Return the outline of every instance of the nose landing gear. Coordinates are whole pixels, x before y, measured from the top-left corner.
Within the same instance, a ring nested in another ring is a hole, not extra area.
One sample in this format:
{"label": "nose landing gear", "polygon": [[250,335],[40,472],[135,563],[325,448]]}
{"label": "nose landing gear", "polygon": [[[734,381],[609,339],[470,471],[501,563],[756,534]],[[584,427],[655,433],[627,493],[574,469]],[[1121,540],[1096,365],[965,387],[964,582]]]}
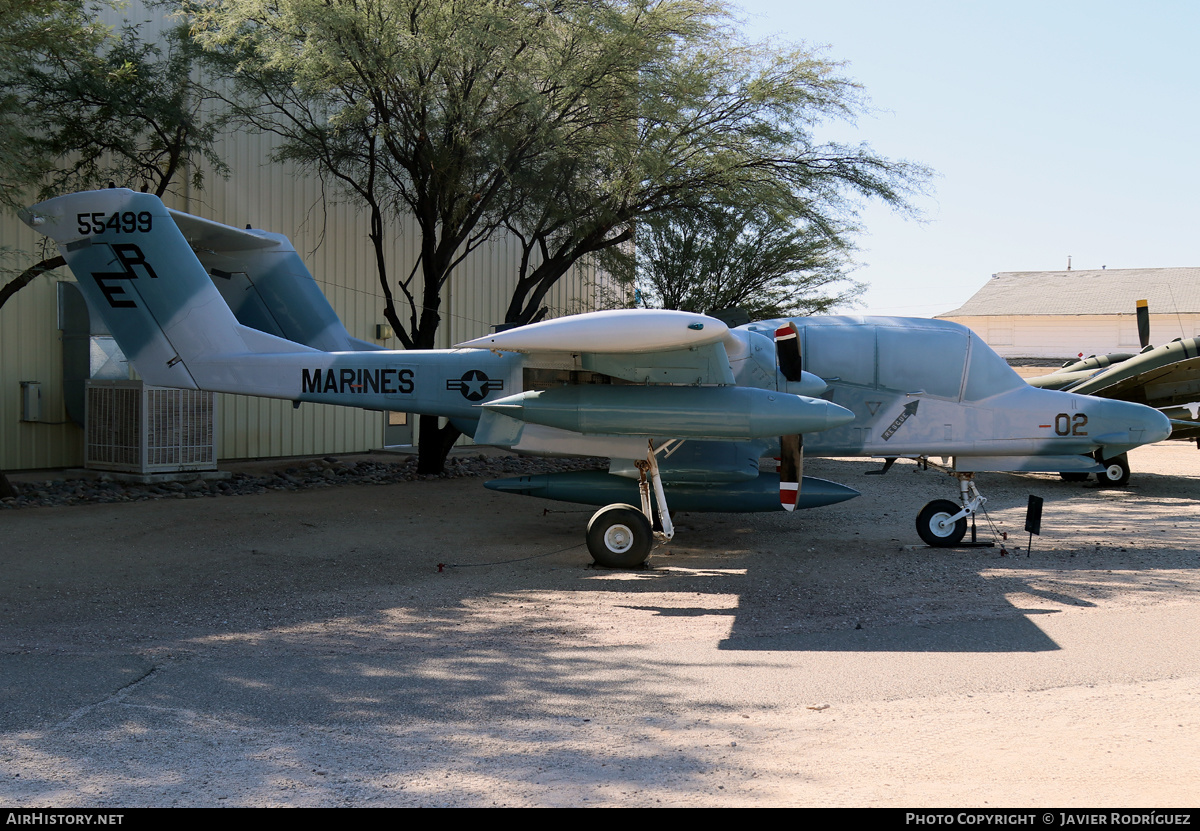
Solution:
{"label": "nose landing gear", "polygon": [[[1110,459],[1104,459],[1097,450],[1093,455],[1100,464],[1104,466],[1104,470],[1096,474],[1097,482],[1103,487],[1123,487],[1128,484],[1131,473],[1131,469],[1127,454],[1123,453]],[[1061,472],[1060,476],[1064,481],[1073,482],[1083,482],[1087,480],[1090,474],[1081,472]]]}
{"label": "nose landing gear", "polygon": [[957,504],[949,500],[934,500],[924,506],[917,516],[916,523],[917,531],[922,540],[932,547],[952,547],[961,541],[965,535],[967,527],[966,516],[960,516],[963,512]]}
{"label": "nose landing gear", "polygon": [[972,473],[954,471],[942,468],[959,480],[961,505],[949,500],[934,500],[924,506],[917,516],[916,525],[918,534],[925,543],[932,547],[954,547],[961,543],[967,531],[968,517],[972,517],[987,501],[976,488]]}

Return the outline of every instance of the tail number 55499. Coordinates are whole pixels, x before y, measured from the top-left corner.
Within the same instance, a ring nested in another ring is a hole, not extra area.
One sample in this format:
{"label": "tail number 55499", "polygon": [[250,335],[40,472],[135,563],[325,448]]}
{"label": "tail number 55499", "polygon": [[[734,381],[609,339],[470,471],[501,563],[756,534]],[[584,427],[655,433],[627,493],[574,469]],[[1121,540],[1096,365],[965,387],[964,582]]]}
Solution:
{"label": "tail number 55499", "polygon": [[152,214],[148,211],[137,212],[126,211],[113,213],[107,217],[103,212],[83,213],[77,214],[78,232],[85,235],[99,235],[107,232],[120,233],[149,232],[152,228]]}

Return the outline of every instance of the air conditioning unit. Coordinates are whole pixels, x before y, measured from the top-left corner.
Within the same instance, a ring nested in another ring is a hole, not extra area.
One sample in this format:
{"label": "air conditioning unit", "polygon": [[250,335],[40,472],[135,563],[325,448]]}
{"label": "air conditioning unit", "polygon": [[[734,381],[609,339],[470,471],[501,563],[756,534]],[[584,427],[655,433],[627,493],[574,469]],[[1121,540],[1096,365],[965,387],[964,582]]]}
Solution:
{"label": "air conditioning unit", "polygon": [[116,381],[88,380],[86,389],[85,468],[143,474],[216,470],[215,417],[215,396],[212,392],[151,386],[139,381]]}

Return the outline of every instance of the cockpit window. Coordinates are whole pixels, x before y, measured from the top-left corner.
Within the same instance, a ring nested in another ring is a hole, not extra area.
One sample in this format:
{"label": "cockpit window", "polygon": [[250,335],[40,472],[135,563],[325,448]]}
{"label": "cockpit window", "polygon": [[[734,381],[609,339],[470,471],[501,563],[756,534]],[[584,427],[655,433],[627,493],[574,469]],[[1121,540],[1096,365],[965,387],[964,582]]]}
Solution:
{"label": "cockpit window", "polygon": [[876,327],[860,325],[818,325],[805,328],[804,368],[827,380],[836,378],[841,383],[873,387],[876,381]]}
{"label": "cockpit window", "polygon": [[908,393],[919,393],[945,399],[977,401],[1021,386],[1024,382],[999,355],[965,327],[928,325],[872,325],[846,319],[831,319],[831,323],[801,326],[804,342],[804,368],[829,381]]}
{"label": "cockpit window", "polygon": [[968,342],[965,332],[952,329],[903,328],[878,326],[879,386],[907,393],[921,391],[928,395],[957,400],[961,392]]}
{"label": "cockpit window", "polygon": [[1012,389],[1021,387],[1025,383],[1017,373],[993,350],[976,335],[971,338],[971,348],[970,363],[964,399],[970,401],[978,401]]}

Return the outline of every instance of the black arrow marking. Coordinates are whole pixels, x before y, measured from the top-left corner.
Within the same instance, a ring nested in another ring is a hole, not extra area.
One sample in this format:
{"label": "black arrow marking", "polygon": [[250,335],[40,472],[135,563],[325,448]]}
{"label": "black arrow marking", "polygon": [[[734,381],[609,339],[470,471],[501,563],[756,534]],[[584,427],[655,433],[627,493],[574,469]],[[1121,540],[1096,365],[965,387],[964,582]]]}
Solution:
{"label": "black arrow marking", "polygon": [[882,434],[883,441],[889,440],[906,420],[917,412],[919,401],[915,401],[906,405],[903,411]]}

